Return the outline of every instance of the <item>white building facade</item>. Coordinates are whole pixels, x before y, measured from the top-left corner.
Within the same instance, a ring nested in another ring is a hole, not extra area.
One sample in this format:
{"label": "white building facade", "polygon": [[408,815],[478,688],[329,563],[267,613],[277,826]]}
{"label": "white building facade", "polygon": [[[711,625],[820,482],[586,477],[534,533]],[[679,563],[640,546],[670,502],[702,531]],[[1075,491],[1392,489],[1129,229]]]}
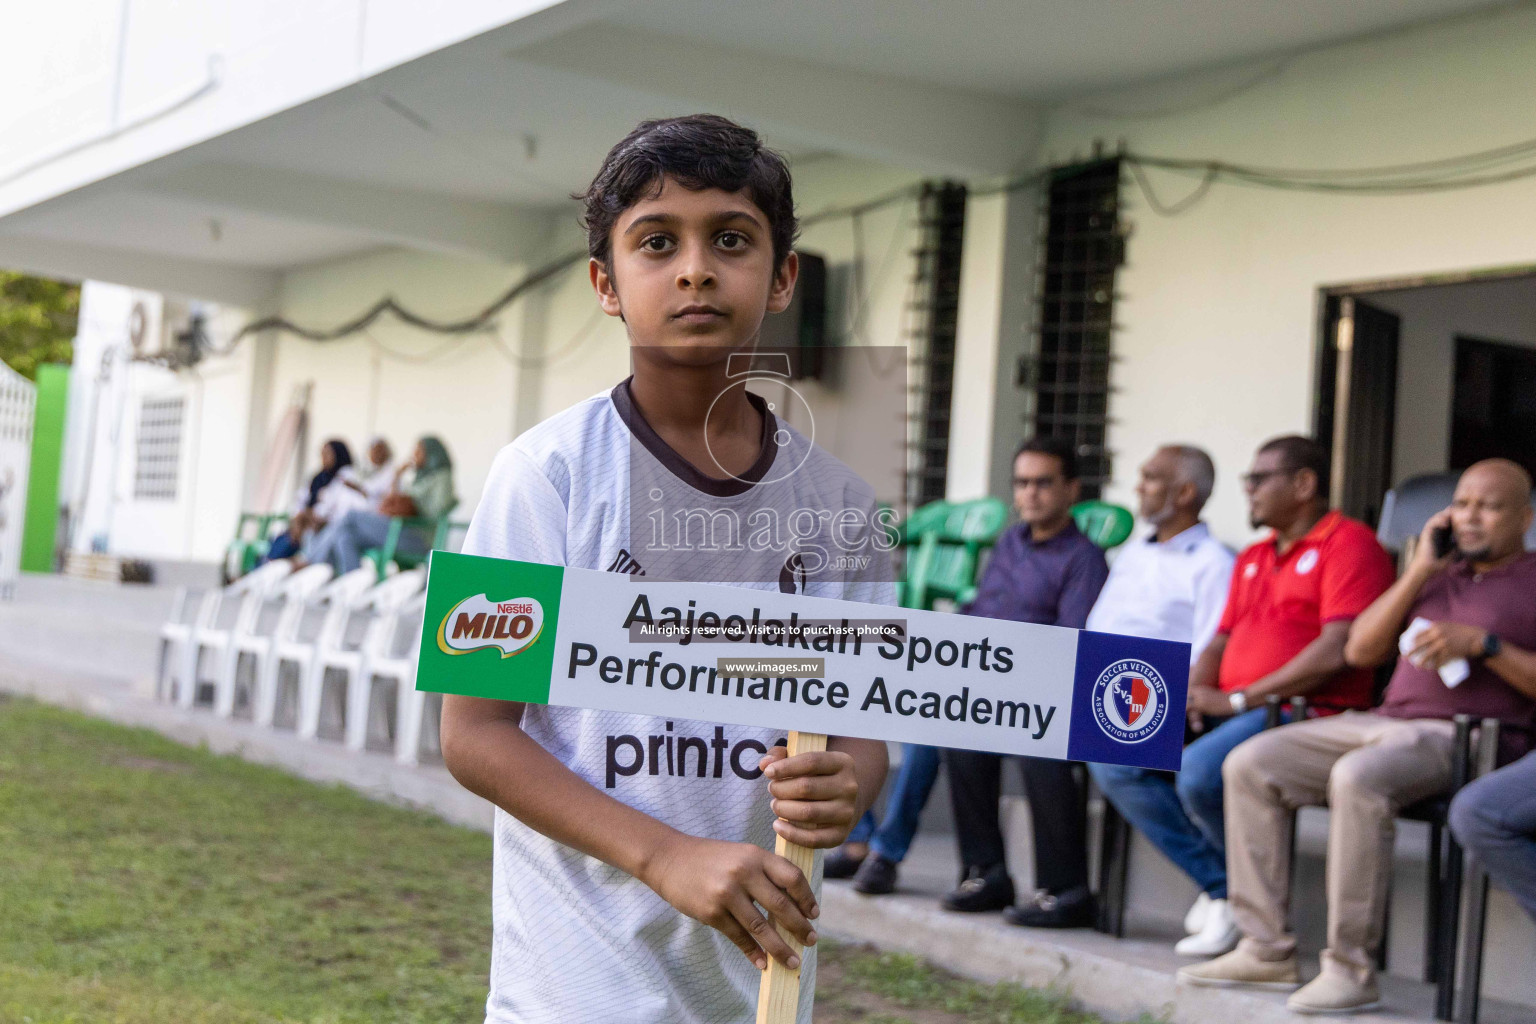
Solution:
{"label": "white building facade", "polygon": [[[1117,3],[974,0],[959,7],[892,0],[872,22],[868,4],[662,0],[647,2],[473,0],[429,9],[403,0],[182,4],[166,0],[74,0],[23,11],[20,33],[50,40],[0,67],[13,121],[0,136],[0,266],[121,285],[89,290],[71,408],[100,410],[90,428],[74,413],[65,492],[114,496],[84,512],[72,543],[133,556],[214,560],[261,487],[263,460],[293,395],[309,390],[306,466],[322,439],[387,435],[401,452],[422,433],[441,435],[456,458],[462,518],[472,513],[494,452],[528,426],[627,375],[623,326],[598,314],[579,262],[472,335],[437,335],[386,317],[341,340],[318,342],[271,330],[179,373],[136,362],[100,384],[105,350],[124,347],[133,289],[166,296],[174,327],[204,302],[216,347],[255,317],[277,315],[321,332],[349,321],[386,296],[431,319],[468,319],[528,274],[584,246],[569,193],[583,187],[608,147],[642,118],[713,110],[752,125],[792,159],[807,248],[828,260],[829,335],[843,345],[909,346],[920,183],[947,179],[967,184],[945,486],[952,499],[1006,493],[1009,453],[1033,428],[1040,392],[1024,367],[1038,344],[1048,169],[1123,155],[1118,218],[1125,258],[1115,275],[1107,400],[1108,499],[1132,505],[1136,466],[1162,442],[1203,445],[1219,466],[1209,521],[1234,547],[1252,539],[1238,477],[1263,439],[1333,424],[1337,306],[1346,297],[1396,316],[1384,480],[1453,469],[1474,432],[1457,410],[1476,382],[1457,368],[1488,345],[1536,349],[1536,192],[1529,97],[1536,92],[1536,8],[1468,0]],[[1490,937],[1489,994],[1536,1003],[1536,934],[1502,901]],[[182,401],[175,496],[133,492],[144,413]],[[98,481],[74,452],[114,424],[120,456]],[[1225,162],[1244,173],[1159,167],[1137,158]],[[1382,177],[1422,187],[1354,189]],[[1402,941],[1401,968],[1411,973],[1413,942]],[[1320,171],[1296,188],[1295,169]],[[914,380],[928,370],[914,348]]]}

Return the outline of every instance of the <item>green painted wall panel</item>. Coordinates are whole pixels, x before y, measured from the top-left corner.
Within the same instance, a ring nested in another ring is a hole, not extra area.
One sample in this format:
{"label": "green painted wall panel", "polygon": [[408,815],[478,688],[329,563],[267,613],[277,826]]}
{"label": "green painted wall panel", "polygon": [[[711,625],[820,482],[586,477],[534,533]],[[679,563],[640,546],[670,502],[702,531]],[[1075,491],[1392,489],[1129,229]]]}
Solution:
{"label": "green painted wall panel", "polygon": [[21,560],[21,570],[35,572],[51,572],[54,568],[54,550],[59,511],[59,483],[63,450],[70,368],[61,364],[45,364],[38,367],[36,381],[37,389]]}

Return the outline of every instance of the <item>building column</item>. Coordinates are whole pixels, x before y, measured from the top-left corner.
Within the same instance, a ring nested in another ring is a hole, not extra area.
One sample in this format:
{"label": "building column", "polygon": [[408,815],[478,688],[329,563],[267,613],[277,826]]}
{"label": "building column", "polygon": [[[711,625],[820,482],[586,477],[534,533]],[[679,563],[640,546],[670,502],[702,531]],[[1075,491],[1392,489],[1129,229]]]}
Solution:
{"label": "building column", "polygon": [[1028,432],[1029,394],[1015,385],[1018,361],[1029,345],[1034,317],[1036,251],[1040,192],[1034,187],[999,192],[979,185],[968,199],[956,346],[956,361],[946,494],[948,500],[967,500],[990,494],[1006,499],[1009,493],[1010,455]]}

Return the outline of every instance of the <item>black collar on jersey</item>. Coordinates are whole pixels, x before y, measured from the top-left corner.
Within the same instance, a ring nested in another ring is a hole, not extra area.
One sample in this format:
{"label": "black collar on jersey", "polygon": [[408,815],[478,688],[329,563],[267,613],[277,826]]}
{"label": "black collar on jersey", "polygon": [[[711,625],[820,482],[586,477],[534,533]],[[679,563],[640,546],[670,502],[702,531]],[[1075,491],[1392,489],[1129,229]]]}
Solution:
{"label": "black collar on jersey", "polygon": [[774,461],[778,445],[774,441],[778,428],[776,420],[761,397],[747,390],[746,398],[764,418],[759,454],[753,465],[738,477],[721,479],[707,476],[673,450],[654,430],[635,407],[630,389],[631,376],[616,385],[611,392],[611,399],[620,417],[635,437],[664,467],[690,487],[714,497],[730,497],[744,493],[764,478]]}

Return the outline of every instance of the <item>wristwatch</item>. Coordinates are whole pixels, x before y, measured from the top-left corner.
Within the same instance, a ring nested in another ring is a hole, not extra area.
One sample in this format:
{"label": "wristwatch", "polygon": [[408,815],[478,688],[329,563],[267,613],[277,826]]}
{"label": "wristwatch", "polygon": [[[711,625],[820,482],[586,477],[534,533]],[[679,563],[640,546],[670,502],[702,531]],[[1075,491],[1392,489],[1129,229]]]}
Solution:
{"label": "wristwatch", "polygon": [[1236,714],[1241,714],[1248,710],[1248,700],[1245,691],[1238,690],[1229,694],[1229,701],[1235,715]]}
{"label": "wristwatch", "polygon": [[1486,635],[1482,645],[1482,650],[1479,657],[1484,660],[1497,656],[1502,651],[1502,642],[1500,637],[1496,634],[1490,632]]}

